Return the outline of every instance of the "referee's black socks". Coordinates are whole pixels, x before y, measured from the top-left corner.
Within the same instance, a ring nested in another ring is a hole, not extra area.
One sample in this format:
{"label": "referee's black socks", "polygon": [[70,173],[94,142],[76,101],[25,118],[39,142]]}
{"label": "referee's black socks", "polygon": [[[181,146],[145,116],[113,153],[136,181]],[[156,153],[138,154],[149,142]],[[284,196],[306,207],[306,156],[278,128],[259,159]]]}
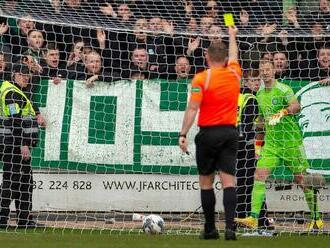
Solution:
{"label": "referee's black socks", "polygon": [[226,229],[233,230],[234,230],[234,219],[236,206],[237,200],[236,195],[236,191],[235,187],[227,187],[229,188],[224,188],[223,193],[223,202],[225,213],[225,215]]}
{"label": "referee's black socks", "polygon": [[209,189],[203,190],[202,188],[201,193],[201,201],[205,219],[205,223],[204,228],[205,233],[209,233],[215,229],[215,201],[216,203],[215,198],[214,189]]}

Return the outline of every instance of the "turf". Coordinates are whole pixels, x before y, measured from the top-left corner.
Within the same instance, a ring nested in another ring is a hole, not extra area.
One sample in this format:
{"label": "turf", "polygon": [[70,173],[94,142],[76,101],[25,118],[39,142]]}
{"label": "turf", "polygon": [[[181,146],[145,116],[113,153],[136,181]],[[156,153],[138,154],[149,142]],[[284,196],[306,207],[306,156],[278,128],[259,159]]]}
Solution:
{"label": "turf", "polygon": [[159,248],[199,248],[218,247],[235,248],[262,247],[271,248],[276,247],[285,248],[287,247],[292,248],[297,247],[301,248],[306,247],[310,248],[327,247],[330,243],[330,236],[281,236],[269,238],[255,237],[241,238],[237,241],[224,241],[222,236],[220,240],[199,240],[197,236],[179,236],[171,235],[149,236],[142,234],[129,234],[125,233],[119,234],[101,232],[58,231],[60,230],[52,231],[38,231],[28,232],[24,230],[10,233],[6,232],[0,232],[0,247],[4,247],[8,248],[15,247],[22,247],[26,248],[33,247],[40,247],[47,248],[54,247],[58,248],[67,247],[73,248],[77,247],[82,248],[88,247],[127,248],[152,247]]}

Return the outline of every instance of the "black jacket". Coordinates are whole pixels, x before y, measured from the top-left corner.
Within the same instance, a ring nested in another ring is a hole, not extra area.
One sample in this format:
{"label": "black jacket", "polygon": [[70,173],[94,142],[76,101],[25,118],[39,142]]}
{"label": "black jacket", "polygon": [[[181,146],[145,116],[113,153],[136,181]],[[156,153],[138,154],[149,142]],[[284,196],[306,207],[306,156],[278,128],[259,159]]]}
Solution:
{"label": "black jacket", "polygon": [[[13,145],[11,144],[22,146],[36,146],[38,137],[36,134],[32,134],[24,132],[24,128],[34,128],[38,126],[36,119],[32,120],[28,120],[24,119],[22,113],[22,109],[26,106],[27,102],[23,96],[18,93],[14,91],[11,91],[6,94],[5,103],[6,105],[17,104],[21,110],[17,113],[14,111],[9,118],[2,123],[4,127],[8,128],[12,130],[12,135],[5,135],[4,142],[5,145]],[[16,84],[13,84],[20,89],[24,92],[25,91]]]}
{"label": "black jacket", "polygon": [[[249,141],[254,139],[256,134],[254,127],[254,122],[258,115],[259,110],[258,109],[258,105],[257,100],[253,98],[248,101],[244,108],[242,112],[240,127],[239,127],[241,135],[240,137],[240,148],[242,147],[241,146],[245,146],[245,143]],[[254,94],[251,90],[247,88],[243,88],[241,91],[242,94]]]}

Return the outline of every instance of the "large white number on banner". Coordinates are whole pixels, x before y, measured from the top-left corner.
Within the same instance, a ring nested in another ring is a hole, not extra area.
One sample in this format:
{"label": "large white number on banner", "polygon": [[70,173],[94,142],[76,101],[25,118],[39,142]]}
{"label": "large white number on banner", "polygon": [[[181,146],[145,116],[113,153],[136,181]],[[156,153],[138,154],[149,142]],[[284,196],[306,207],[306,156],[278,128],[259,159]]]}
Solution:
{"label": "large white number on banner", "polygon": [[[182,111],[160,111],[160,102],[161,88],[160,83],[144,81],[143,88],[142,108],[141,131],[160,132],[179,132],[181,128],[184,112]],[[141,148],[141,164],[146,165],[194,165],[195,163],[194,159],[186,159],[186,155],[182,154],[178,146],[142,145]],[[194,151],[194,145],[193,138],[196,133],[196,128],[194,124],[189,134],[188,138],[190,142],[189,146],[189,150]]]}
{"label": "large white number on banner", "polygon": [[48,81],[48,86],[47,101],[46,108],[40,108],[41,113],[44,115],[47,121],[47,127],[45,130],[45,151],[44,160],[47,161],[60,160],[61,137],[62,131],[62,126],[64,115],[65,103],[66,97],[67,81],[62,81],[60,84],[56,85],[51,81]]}
{"label": "large white number on banner", "polygon": [[[135,84],[122,83],[120,84],[109,85],[109,83],[97,82],[94,88],[87,88],[83,82],[75,81],[73,91],[73,100],[71,121],[69,139],[68,160],[71,161],[84,163],[117,164],[133,164],[134,132],[135,97],[136,89]],[[92,96],[117,96],[115,136],[114,144],[92,144],[88,143],[89,131],[89,126],[90,104]]]}

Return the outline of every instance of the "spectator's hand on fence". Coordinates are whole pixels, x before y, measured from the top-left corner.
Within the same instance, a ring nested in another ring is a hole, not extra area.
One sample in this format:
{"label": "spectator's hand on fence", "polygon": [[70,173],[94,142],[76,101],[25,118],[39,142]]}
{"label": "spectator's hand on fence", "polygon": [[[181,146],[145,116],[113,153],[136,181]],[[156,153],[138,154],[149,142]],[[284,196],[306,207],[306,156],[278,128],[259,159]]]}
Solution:
{"label": "spectator's hand on fence", "polygon": [[21,146],[21,153],[23,160],[29,160],[31,156],[30,153],[29,147],[27,146]]}
{"label": "spectator's hand on fence", "polygon": [[118,17],[117,16],[117,14],[114,10],[111,4],[107,3],[106,6],[104,6],[100,7],[100,10],[104,15],[111,16],[114,18]]}
{"label": "spectator's hand on fence", "polygon": [[284,116],[288,115],[288,111],[287,109],[283,109],[281,110],[276,114],[271,117],[269,121],[269,125],[274,126],[278,124]]}
{"label": "spectator's hand on fence", "polygon": [[243,9],[242,9],[240,13],[240,25],[245,26],[247,26],[249,22],[249,15],[247,11]]}
{"label": "spectator's hand on fence", "polygon": [[322,85],[330,85],[330,77],[326,78],[322,80],[321,80],[318,82]]}
{"label": "spectator's hand on fence", "polygon": [[98,78],[98,75],[95,75],[91,77],[86,80],[86,84],[85,82],[87,88],[91,88],[94,87],[94,80],[95,82]]}
{"label": "spectator's hand on fence", "polygon": [[149,69],[151,71],[157,71],[159,68],[159,66],[155,65],[151,65]]}
{"label": "spectator's hand on fence", "polygon": [[53,77],[52,79],[54,84],[56,85],[60,84],[61,80],[62,80],[61,77]]}
{"label": "spectator's hand on fence", "polygon": [[42,114],[38,113],[40,114],[37,114],[36,119],[37,117],[37,122],[40,127],[45,128],[46,126],[46,121]]}
{"label": "spectator's hand on fence", "polygon": [[9,27],[6,23],[2,23],[0,26],[0,36],[7,32],[9,28]]}
{"label": "spectator's hand on fence", "polygon": [[197,37],[197,38],[193,40],[192,38],[189,39],[188,44],[187,55],[189,56],[199,47],[200,43],[200,37]]}
{"label": "spectator's hand on fence", "polygon": [[106,37],[105,31],[101,29],[97,29],[97,41],[98,39],[100,49],[105,49],[105,45]]}

